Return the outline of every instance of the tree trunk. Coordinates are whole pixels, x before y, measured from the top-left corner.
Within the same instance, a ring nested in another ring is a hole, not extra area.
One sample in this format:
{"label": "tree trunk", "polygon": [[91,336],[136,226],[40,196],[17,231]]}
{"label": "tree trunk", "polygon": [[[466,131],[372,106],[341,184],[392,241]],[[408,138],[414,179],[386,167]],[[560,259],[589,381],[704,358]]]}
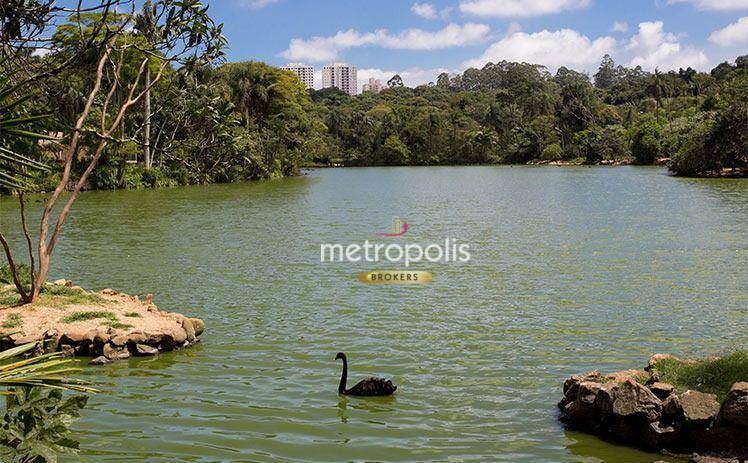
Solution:
{"label": "tree trunk", "polygon": [[[146,170],[151,169],[151,158],[150,135],[151,104],[150,95],[150,90],[147,90],[144,96],[144,165]],[[146,88],[149,88],[151,83],[151,76],[150,69],[146,64],[145,75],[145,84]]]}

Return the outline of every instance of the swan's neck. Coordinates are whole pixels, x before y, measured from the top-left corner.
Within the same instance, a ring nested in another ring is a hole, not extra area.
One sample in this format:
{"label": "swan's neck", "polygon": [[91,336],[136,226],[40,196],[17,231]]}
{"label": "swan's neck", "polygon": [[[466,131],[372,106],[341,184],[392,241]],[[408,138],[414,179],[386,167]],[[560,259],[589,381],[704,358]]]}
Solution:
{"label": "swan's neck", "polygon": [[347,377],[347,369],[348,369],[346,356],[342,358],[343,362],[343,368],[338,391],[339,391],[340,394],[344,394],[346,389]]}

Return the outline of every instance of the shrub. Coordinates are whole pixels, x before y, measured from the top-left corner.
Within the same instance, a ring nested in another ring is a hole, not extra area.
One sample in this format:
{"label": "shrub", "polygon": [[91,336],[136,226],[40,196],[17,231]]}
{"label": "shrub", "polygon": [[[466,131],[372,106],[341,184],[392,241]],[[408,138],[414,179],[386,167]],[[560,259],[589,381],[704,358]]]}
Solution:
{"label": "shrub", "polygon": [[647,120],[634,128],[632,139],[631,151],[636,164],[652,164],[660,154],[661,150],[662,127],[653,120]]}
{"label": "shrub", "polygon": [[545,148],[542,152],[541,157],[542,160],[551,161],[555,161],[563,159],[564,155],[564,151],[558,143],[553,143]]}
{"label": "shrub", "polygon": [[660,360],[655,364],[654,369],[661,381],[672,384],[679,393],[689,389],[716,394],[721,402],[734,383],[748,379],[748,351],[738,350],[725,356],[714,359],[704,359],[693,362],[684,361],[674,358],[665,358]]}

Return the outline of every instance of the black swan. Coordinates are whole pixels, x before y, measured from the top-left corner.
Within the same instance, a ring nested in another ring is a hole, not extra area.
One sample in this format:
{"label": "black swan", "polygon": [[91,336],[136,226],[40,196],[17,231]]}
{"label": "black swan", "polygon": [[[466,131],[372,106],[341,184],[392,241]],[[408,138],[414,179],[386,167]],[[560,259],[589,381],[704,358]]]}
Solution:
{"label": "black swan", "polygon": [[348,364],[346,355],[340,351],[336,356],[334,360],[343,359],[343,369],[338,390],[339,394],[355,396],[386,396],[391,395],[396,391],[397,387],[391,381],[380,378],[371,377],[362,380],[350,389],[346,389]]}

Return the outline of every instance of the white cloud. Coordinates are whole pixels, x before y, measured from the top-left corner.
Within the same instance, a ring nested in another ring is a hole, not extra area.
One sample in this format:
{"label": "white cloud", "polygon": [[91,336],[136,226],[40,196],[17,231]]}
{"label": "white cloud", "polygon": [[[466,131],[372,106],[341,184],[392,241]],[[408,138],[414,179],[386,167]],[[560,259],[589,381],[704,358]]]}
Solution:
{"label": "white cloud", "polygon": [[737,10],[742,10],[744,9],[748,10],[748,0],[668,0],[668,4],[685,3],[689,3],[695,5],[698,10],[714,10],[718,11]]}
{"label": "white cloud", "polygon": [[732,23],[725,27],[717,30],[711,33],[708,39],[711,42],[723,46],[727,46],[744,44],[748,45],[748,16],[740,18],[737,22]]}
{"label": "white cloud", "polygon": [[461,26],[453,23],[437,31],[427,31],[420,29],[407,29],[394,35],[383,29],[367,33],[361,33],[355,30],[339,31],[336,35],[327,37],[313,37],[309,39],[292,39],[287,50],[283,51],[281,55],[290,60],[319,62],[337,59],[341,50],[368,45],[392,49],[415,50],[436,50],[479,43],[486,39],[491,29],[487,25],[471,23],[467,23]]}
{"label": "white cloud", "polygon": [[411,8],[411,11],[415,14],[421,17],[428,19],[438,19],[439,15],[436,9],[433,4],[427,3],[414,3]]}
{"label": "white cloud", "polygon": [[630,66],[640,66],[648,71],[657,68],[664,71],[689,67],[702,68],[708,64],[709,60],[703,52],[692,47],[682,46],[675,34],[664,32],[664,25],[662,21],[639,23],[638,33],[631,38],[626,48],[635,56],[630,61]]}
{"label": "white cloud", "polygon": [[489,62],[498,62],[502,60],[525,62],[544,65],[554,72],[558,67],[565,66],[580,70],[595,70],[604,54],[613,52],[616,42],[612,37],[602,37],[592,40],[572,29],[562,29],[557,31],[551,31],[545,30],[530,34],[522,32],[515,32],[508,35],[488,48],[481,57],[465,62],[463,66],[480,68]]}
{"label": "white cloud", "polygon": [[444,72],[449,73],[453,73],[457,71],[441,68],[426,69],[418,68],[412,68],[400,71],[384,70],[378,68],[358,69],[358,76],[359,84],[367,83],[369,78],[379,79],[383,85],[397,73],[401,76],[405,85],[409,87],[414,87],[432,82],[436,82],[438,75]]}
{"label": "white cloud", "polygon": [[254,9],[260,9],[273,4],[277,3],[281,0],[241,0],[241,5]]}
{"label": "white cloud", "polygon": [[592,0],[462,0],[459,5],[460,10],[466,14],[484,17],[529,17],[559,13],[566,10],[574,10],[584,8],[590,5]]}
{"label": "white cloud", "polygon": [[628,32],[629,27],[627,23],[626,22],[618,21],[614,21],[611,31],[616,32],[624,33]]}

